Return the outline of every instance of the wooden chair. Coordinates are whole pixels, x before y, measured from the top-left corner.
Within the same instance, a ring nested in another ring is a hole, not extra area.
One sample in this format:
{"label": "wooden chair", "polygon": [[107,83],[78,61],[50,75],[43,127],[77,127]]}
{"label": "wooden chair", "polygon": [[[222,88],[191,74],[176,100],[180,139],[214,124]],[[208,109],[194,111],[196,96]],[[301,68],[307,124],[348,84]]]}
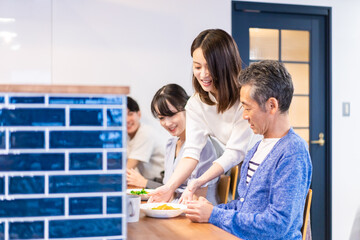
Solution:
{"label": "wooden chair", "polygon": [[219,197],[219,204],[222,203],[226,204],[228,199],[229,192],[230,186],[230,176],[225,175],[221,175],[220,178],[217,188],[217,192]]}
{"label": "wooden chair", "polygon": [[312,199],[312,189],[309,189],[306,199],[305,204],[303,218],[303,225],[301,229],[302,235],[302,240],[304,240],[306,239],[306,235],[308,224],[310,212],[311,205]]}
{"label": "wooden chair", "polygon": [[230,200],[234,200],[235,198],[237,188],[237,184],[239,172],[239,165],[236,165],[231,169],[230,178],[231,179],[230,184],[231,195],[229,195]]}

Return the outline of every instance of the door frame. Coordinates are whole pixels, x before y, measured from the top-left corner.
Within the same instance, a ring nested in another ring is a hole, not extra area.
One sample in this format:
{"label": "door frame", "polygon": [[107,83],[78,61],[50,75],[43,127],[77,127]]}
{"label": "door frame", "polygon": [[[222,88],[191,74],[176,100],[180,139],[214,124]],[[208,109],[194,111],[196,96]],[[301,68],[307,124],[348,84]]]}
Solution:
{"label": "door frame", "polygon": [[[327,144],[325,152],[325,158],[327,159],[327,163],[325,171],[326,185],[326,207],[325,211],[326,215],[326,222],[325,227],[326,239],[332,240],[332,153],[332,93],[332,38],[332,11],[331,7],[308,6],[302,5],[267,3],[250,2],[240,1],[232,1],[232,15],[235,11],[252,12],[276,13],[309,15],[317,15],[325,17],[325,95],[325,110],[326,114],[325,121],[325,140]],[[232,16],[232,29],[236,25]],[[232,30],[232,34],[234,34],[234,30]]]}

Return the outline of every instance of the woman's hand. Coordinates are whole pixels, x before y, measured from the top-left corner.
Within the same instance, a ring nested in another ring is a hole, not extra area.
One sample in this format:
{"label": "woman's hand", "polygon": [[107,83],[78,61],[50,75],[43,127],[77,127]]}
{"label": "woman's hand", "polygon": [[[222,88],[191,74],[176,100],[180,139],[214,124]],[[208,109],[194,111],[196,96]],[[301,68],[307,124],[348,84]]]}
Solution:
{"label": "woman's hand", "polygon": [[201,186],[197,179],[195,179],[189,182],[187,186],[183,193],[182,194],[179,200],[179,203],[185,204],[189,201],[193,200],[194,195],[195,193]]}
{"label": "woman's hand", "polygon": [[141,174],[133,169],[127,169],[127,184],[130,185],[138,187],[145,188],[148,181],[148,180],[144,178]]}
{"label": "woman's hand", "polygon": [[148,194],[150,197],[148,201],[148,203],[157,202],[169,202],[173,199],[174,191],[173,191],[166,185],[164,185],[157,188],[152,192]]}
{"label": "woman's hand", "polygon": [[187,208],[185,211],[186,217],[188,217],[191,221],[196,222],[208,222],[211,215],[213,209],[213,205],[205,198],[200,196],[199,200],[195,201],[189,201],[187,204]]}

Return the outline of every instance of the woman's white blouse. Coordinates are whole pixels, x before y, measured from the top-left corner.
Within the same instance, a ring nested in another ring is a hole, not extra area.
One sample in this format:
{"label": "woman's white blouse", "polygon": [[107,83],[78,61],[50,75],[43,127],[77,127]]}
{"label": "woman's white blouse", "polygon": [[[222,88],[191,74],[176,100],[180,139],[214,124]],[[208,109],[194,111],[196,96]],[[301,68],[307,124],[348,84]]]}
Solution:
{"label": "woman's white blouse", "polygon": [[[190,157],[199,161],[200,154],[206,142],[209,135],[218,139],[221,143],[225,145],[225,150],[222,156],[221,156],[215,161],[222,166],[225,172],[229,170],[232,167],[244,160],[246,152],[256,143],[252,141],[254,135],[247,121],[243,119],[242,115],[243,111],[239,101],[234,104],[231,108],[222,113],[217,113],[217,105],[209,105],[201,101],[199,96],[196,92],[188,101],[186,107],[186,140],[183,157]],[[209,95],[212,101],[216,102],[215,98],[211,93]]]}

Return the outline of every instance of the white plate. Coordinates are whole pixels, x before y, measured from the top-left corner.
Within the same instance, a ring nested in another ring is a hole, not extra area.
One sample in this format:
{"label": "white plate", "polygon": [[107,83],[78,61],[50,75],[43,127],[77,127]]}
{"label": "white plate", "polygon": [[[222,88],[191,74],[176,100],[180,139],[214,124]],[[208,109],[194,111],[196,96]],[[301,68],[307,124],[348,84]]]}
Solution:
{"label": "white plate", "polygon": [[[137,194],[132,194],[131,191],[141,191],[142,189],[142,188],[140,189],[127,189],[127,194],[135,195]],[[141,196],[141,200],[148,200],[149,198],[150,197],[146,194],[142,194],[138,196]],[[153,189],[144,189],[145,191],[149,193],[155,190]]]}
{"label": "white plate", "polygon": [[[147,204],[142,204],[141,203],[140,208],[147,216],[157,218],[169,218],[176,217],[183,213],[184,211],[187,207],[186,205],[173,203],[145,203]],[[152,210],[152,209],[164,204],[176,208],[180,208],[176,210]]]}

